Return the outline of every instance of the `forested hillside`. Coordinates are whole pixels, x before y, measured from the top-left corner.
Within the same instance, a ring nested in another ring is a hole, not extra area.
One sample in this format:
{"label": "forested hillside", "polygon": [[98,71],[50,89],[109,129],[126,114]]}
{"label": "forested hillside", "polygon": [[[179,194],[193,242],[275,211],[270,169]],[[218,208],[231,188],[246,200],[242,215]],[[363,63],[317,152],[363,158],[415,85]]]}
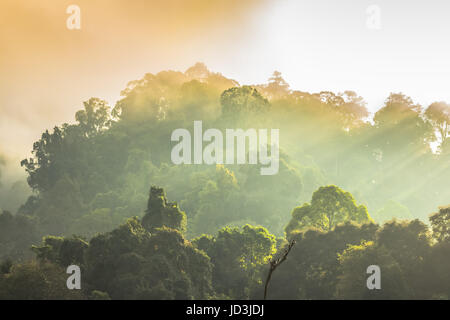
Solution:
{"label": "forested hillside", "polygon": [[[274,272],[269,289],[268,299],[448,299],[450,295],[450,202],[450,105],[442,101],[421,107],[403,93],[392,93],[372,118],[362,97],[352,91],[311,93],[292,90],[277,71],[266,83],[247,86],[208,69],[199,63],[184,72],[164,71],[129,83],[114,106],[99,98],[90,98],[75,115],[75,121],[46,130],[32,146],[32,154],[21,162],[33,193],[17,212],[0,211],[0,299],[261,299],[270,260],[280,255],[292,239],[296,241],[286,261]],[[203,128],[275,128],[280,130],[280,162],[278,175],[260,175],[260,165],[174,165],[171,160],[171,133],[178,128],[192,129],[195,120],[203,120]],[[383,268],[383,290],[371,292],[366,289],[366,267],[376,263]],[[65,268],[72,264],[80,265],[83,276],[83,290],[67,290]]]}

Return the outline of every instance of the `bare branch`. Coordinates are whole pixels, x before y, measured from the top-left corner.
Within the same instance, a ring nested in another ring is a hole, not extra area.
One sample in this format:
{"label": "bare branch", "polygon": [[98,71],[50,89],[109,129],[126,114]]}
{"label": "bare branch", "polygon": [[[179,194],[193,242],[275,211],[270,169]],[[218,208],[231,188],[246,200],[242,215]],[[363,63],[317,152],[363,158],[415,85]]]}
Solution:
{"label": "bare branch", "polygon": [[274,260],[270,261],[270,267],[268,275],[266,280],[264,292],[264,300],[266,300],[268,286],[271,279],[272,274],[275,270],[281,263],[285,261],[288,255],[295,243],[295,240],[292,240],[288,245],[283,255],[280,257]]}

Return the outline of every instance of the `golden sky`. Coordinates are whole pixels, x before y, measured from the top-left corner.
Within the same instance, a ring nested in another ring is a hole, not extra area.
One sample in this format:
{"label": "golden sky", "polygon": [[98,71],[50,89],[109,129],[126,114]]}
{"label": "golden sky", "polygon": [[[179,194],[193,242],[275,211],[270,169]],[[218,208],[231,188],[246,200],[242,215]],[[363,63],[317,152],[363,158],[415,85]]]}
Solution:
{"label": "golden sky", "polygon": [[[140,78],[147,72],[156,72],[167,69],[184,70],[203,58],[207,49],[209,55],[217,53],[223,56],[231,45],[235,46],[251,35],[253,18],[265,4],[266,0],[228,0],[224,1],[206,0],[75,0],[71,1],[51,0],[0,0],[0,153],[24,157],[43,130],[65,122],[73,122],[75,111],[81,108],[82,102],[93,96],[103,97],[113,104],[128,81]],[[81,10],[81,30],[69,30],[66,26],[67,15],[66,8],[72,4],[78,5]]]}

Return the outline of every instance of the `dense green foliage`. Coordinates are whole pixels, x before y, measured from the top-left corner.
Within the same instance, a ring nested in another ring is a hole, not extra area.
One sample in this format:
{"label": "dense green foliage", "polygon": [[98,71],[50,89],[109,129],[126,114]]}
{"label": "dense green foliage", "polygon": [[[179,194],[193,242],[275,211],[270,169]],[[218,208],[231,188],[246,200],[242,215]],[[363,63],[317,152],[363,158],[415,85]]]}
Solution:
{"label": "dense green foliage", "polygon": [[[285,263],[273,274],[268,298],[308,299],[361,298],[449,298],[450,284],[449,208],[443,207],[428,220],[429,213],[450,201],[450,158],[450,106],[438,101],[425,109],[401,93],[392,93],[370,122],[364,100],[351,90],[338,94],[330,92],[310,93],[291,90],[277,71],[265,85],[242,86],[218,73],[212,73],[201,63],[184,72],[166,71],[130,82],[113,108],[100,98],[90,98],[75,115],[76,124],[64,124],[42,134],[41,139],[33,144],[32,156],[22,161],[33,193],[16,213],[0,211],[0,298],[175,299],[234,298],[238,299],[261,298],[268,263],[293,238],[297,242]],[[194,120],[203,120],[203,128],[280,128],[280,165],[278,174],[266,177],[260,174],[260,165],[174,165],[171,161],[171,133],[178,128],[185,128],[192,132]],[[82,292],[65,292],[65,268],[70,264],[80,265],[83,276]],[[383,292],[372,292],[365,289],[366,267],[378,263],[383,270]],[[46,284],[37,289],[27,291],[26,281]],[[433,142],[438,152],[431,151]]]}

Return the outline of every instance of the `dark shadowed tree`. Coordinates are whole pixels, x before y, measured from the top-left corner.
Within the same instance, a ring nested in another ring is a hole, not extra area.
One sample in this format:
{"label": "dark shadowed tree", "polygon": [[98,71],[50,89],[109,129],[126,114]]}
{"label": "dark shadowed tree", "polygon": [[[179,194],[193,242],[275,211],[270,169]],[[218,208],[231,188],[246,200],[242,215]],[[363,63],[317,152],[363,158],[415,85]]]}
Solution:
{"label": "dark shadowed tree", "polygon": [[265,267],[275,252],[275,246],[276,242],[275,237],[262,227],[254,227],[246,224],[242,229],[226,227],[220,230],[215,237],[206,235],[200,237],[193,240],[194,245],[201,250],[205,251],[210,258],[213,265],[213,285],[216,292],[232,299],[247,299],[258,290],[258,298],[262,299],[263,283],[263,279],[266,275],[262,270],[266,271]]}
{"label": "dark shadowed tree", "polygon": [[157,228],[166,227],[184,232],[186,229],[186,214],[179,209],[178,205],[174,202],[169,202],[167,199],[163,189],[158,187],[152,186],[150,191],[146,213],[142,220],[142,225],[150,232]]}
{"label": "dark shadowed tree", "polygon": [[441,207],[437,213],[431,214],[429,218],[431,225],[433,233],[433,237],[439,242],[450,241],[450,206],[445,207]]}

